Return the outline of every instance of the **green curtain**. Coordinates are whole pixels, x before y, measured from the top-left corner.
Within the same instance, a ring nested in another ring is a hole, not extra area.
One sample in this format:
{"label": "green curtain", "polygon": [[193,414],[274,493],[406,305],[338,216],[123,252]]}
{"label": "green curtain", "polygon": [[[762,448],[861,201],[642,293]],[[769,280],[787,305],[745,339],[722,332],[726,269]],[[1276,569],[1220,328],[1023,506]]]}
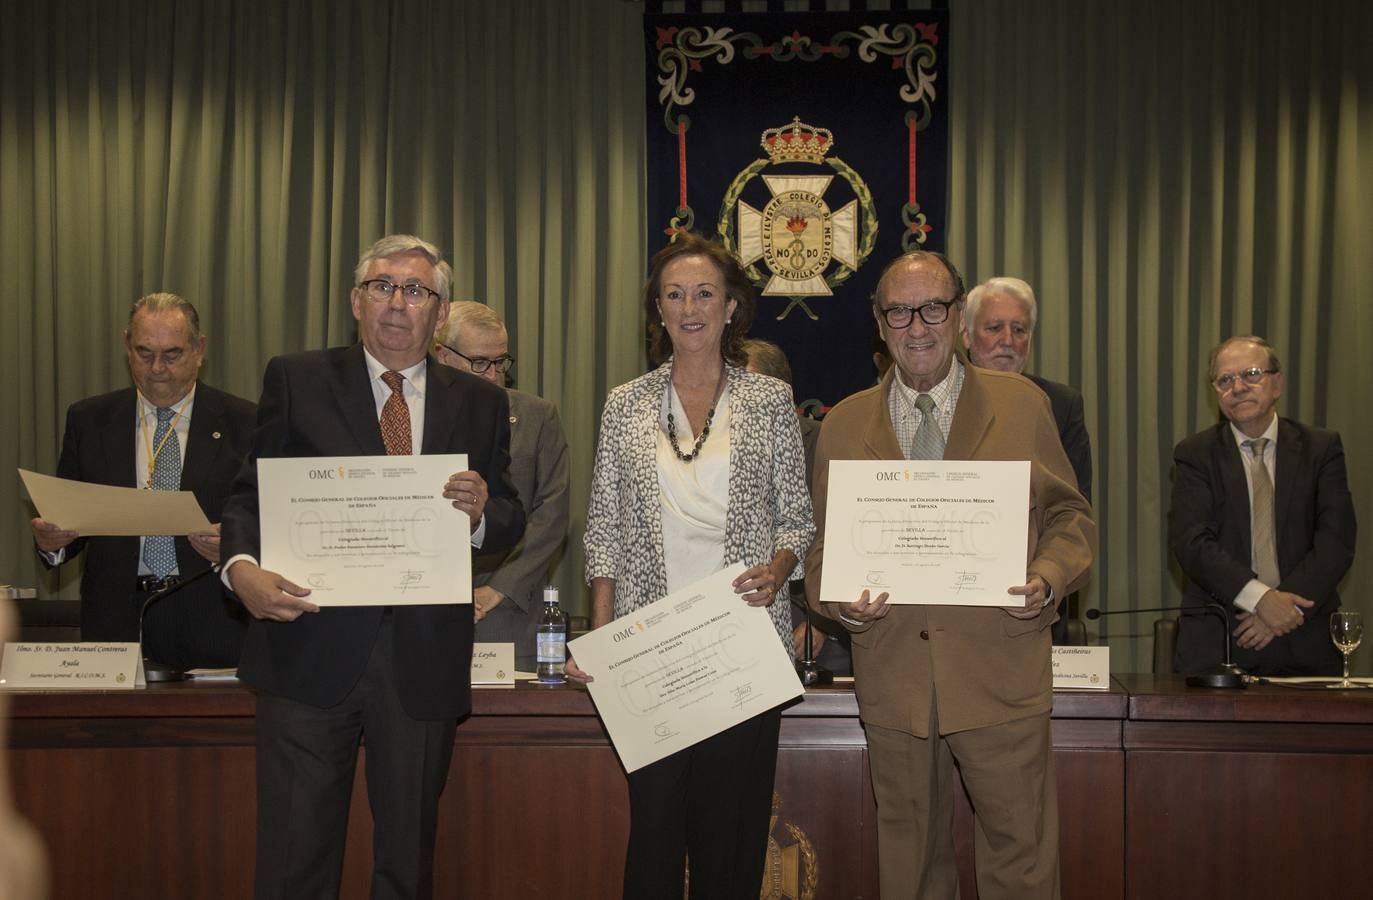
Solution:
{"label": "green curtain", "polygon": [[0,4],[0,266],[16,288],[2,292],[4,419],[14,424],[0,441],[0,581],[31,585],[44,578],[30,548],[28,503],[13,473],[16,466],[54,472],[66,407],[75,400],[129,384],[120,336],[132,300],[153,289],[179,292],[197,304],[210,342],[204,380],[256,400],[265,361],[279,353],[351,342],[356,334],[346,298],[359,250],[387,231],[418,232],[449,252],[456,274],[454,297],[487,301],[507,319],[518,386],[558,403],[571,445],[573,536],[558,578],[566,596],[580,599],[580,537],[599,406],[609,388],[642,372],[637,294],[644,268],[641,7],[616,1],[560,3],[525,0],[455,4],[397,0],[191,3],[54,0],[48,4]]}
{"label": "green curtain", "polygon": [[[1030,369],[1082,388],[1093,445],[1101,552],[1084,605],[1116,610],[1180,603],[1180,580],[1168,550],[1166,532],[1172,449],[1178,440],[1218,420],[1214,391],[1206,382],[1209,350],[1227,335],[1258,333],[1275,344],[1287,374],[1280,414],[1342,432],[1361,531],[1354,569],[1344,582],[1343,603],[1373,617],[1373,599],[1361,588],[1373,574],[1373,465],[1369,465],[1373,319],[1367,291],[1373,279],[1369,213],[1373,203],[1373,66],[1367,46],[1373,27],[1369,4],[1354,2],[1131,2],[971,0],[951,3],[952,203],[948,250],[972,282],[1006,273],[1033,283],[1041,305]],[[1149,670],[1154,614],[1105,618],[1116,672]],[[1373,653],[1354,660],[1370,672]]]}
{"label": "green curtain", "polygon": [[[68,404],[129,383],[119,338],[131,300],[150,290],[179,291],[199,305],[210,341],[206,381],[255,398],[264,361],[276,353],[352,341],[355,330],[345,302],[358,249],[386,231],[417,231],[449,250],[457,273],[455,296],[486,300],[508,319],[519,386],[557,402],[572,446],[573,532],[558,578],[567,596],[580,598],[580,536],[599,408],[607,390],[643,371],[637,291],[645,267],[643,6],[618,0],[188,2],[53,0],[46,4],[0,3],[0,267],[10,288],[0,294],[4,432],[0,437],[0,473],[22,466],[53,472]],[[1282,413],[1343,432],[1357,510],[1365,524],[1344,601],[1373,615],[1373,600],[1356,588],[1373,574],[1373,434],[1367,419],[1373,322],[1366,295],[1373,273],[1367,212],[1373,205],[1373,19],[1364,2],[1182,2],[951,0],[952,199],[947,250],[972,281],[1013,273],[1035,284],[1042,307],[1031,369],[1083,389],[1094,447],[1102,552],[1085,605],[1136,609],[1181,599],[1164,536],[1172,446],[1218,414],[1204,374],[1208,349],[1227,334],[1258,331],[1277,345],[1288,373]],[[0,581],[37,584],[24,498],[16,478],[0,477]],[[1108,620],[1116,671],[1148,669],[1152,615]],[[1373,672],[1373,654],[1362,652],[1355,665]]]}

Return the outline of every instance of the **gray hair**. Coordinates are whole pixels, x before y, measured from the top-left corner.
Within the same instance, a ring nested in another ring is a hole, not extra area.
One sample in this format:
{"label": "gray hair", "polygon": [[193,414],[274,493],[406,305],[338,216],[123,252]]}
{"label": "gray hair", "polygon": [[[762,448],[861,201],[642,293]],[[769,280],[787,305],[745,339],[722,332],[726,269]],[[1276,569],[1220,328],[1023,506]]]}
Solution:
{"label": "gray hair", "polygon": [[145,310],[152,314],[176,310],[182,313],[188,326],[190,342],[194,343],[200,339],[199,317],[196,308],[187,300],[176,294],[168,292],[154,292],[138,298],[131,307],[124,335],[129,334],[134,319],[139,312]]}
{"label": "gray hair", "polygon": [[369,267],[374,260],[408,253],[417,252],[425,256],[434,268],[436,283],[434,287],[443,303],[449,300],[453,276],[452,268],[435,245],[416,236],[405,234],[393,234],[381,238],[362,253],[355,268],[354,282],[357,287],[365,277]]}
{"label": "gray hair", "polygon": [[781,347],[774,343],[759,339],[746,339],[743,343],[743,349],[749,365],[758,372],[781,380],[788,384],[792,384],[792,372],[787,357]]}
{"label": "gray hair", "polygon": [[1033,288],[1024,280],[1008,276],[1001,276],[992,278],[978,285],[969,292],[967,299],[967,321],[975,324],[980,303],[985,299],[996,296],[1009,296],[1022,302],[1028,311],[1030,333],[1034,331],[1037,321],[1037,304]]}
{"label": "gray hair", "polygon": [[468,327],[487,330],[506,332],[506,326],[498,314],[486,304],[476,301],[464,300],[452,302],[446,323],[437,331],[434,338],[437,343],[453,346],[457,345],[461,331]]}
{"label": "gray hair", "polygon": [[1220,352],[1230,344],[1243,342],[1252,343],[1266,350],[1268,358],[1267,368],[1277,372],[1281,372],[1281,364],[1275,350],[1264,338],[1254,335],[1242,335],[1231,337],[1219,343],[1210,353],[1208,364],[1209,380],[1213,381],[1217,377],[1216,364]]}

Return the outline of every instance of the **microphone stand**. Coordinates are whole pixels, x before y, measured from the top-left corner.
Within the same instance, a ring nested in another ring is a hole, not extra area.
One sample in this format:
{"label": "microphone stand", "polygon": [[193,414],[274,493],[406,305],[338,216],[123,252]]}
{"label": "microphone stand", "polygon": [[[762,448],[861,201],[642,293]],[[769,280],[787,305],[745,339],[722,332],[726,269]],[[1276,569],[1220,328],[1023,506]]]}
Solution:
{"label": "microphone stand", "polygon": [[143,656],[145,679],[147,683],[182,681],[188,678],[186,673],[172,666],[151,660],[144,654],[143,641],[144,624],[147,612],[155,603],[212,573],[218,572],[220,567],[216,564],[188,578],[155,592],[145,599],[140,610],[138,636],[139,652]]}
{"label": "microphone stand", "polygon": [[795,663],[795,667],[802,684],[807,686],[832,684],[834,676],[831,671],[819,665],[814,656],[813,638],[808,605],[803,601],[799,605],[804,615],[803,621],[805,626],[803,641],[803,659],[798,659]]}
{"label": "microphone stand", "polygon": [[1199,611],[1220,617],[1223,624],[1223,654],[1224,662],[1203,672],[1186,676],[1187,686],[1226,689],[1245,688],[1247,673],[1232,662],[1230,643],[1230,622],[1227,610],[1222,604],[1213,601],[1205,604],[1194,604],[1175,607],[1163,607],[1107,611],[1088,609],[1085,614],[1087,619],[1094,620],[1104,616],[1123,614]]}

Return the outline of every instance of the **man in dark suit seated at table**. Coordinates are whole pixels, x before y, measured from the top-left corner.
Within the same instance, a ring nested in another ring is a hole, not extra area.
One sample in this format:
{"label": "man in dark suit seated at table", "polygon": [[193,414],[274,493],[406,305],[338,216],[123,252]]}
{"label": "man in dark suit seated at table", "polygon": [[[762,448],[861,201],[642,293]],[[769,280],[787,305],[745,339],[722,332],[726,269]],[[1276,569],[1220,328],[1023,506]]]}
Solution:
{"label": "man in dark suit seated at table", "polygon": [[[474,559],[473,600],[477,642],[514,643],[516,669],[533,672],[536,665],[535,631],[542,611],[542,593],[551,567],[565,544],[569,518],[569,466],[567,441],[555,405],[537,395],[507,388],[510,410],[510,479],[518,492],[527,522],[522,540],[507,553],[483,553]],[[438,361],[501,386],[514,361],[508,352],[508,334],[504,323],[491,307],[472,301],[454,301],[446,323],[436,333],[435,355]]]}
{"label": "man in dark suit seated at table", "polygon": [[[1022,279],[1004,276],[990,279],[969,291],[962,335],[971,364],[979,367],[1024,375],[1047,395],[1062,445],[1073,469],[1079,491],[1090,503],[1092,482],[1091,440],[1085,426],[1083,395],[1076,388],[1024,372],[1037,319],[1037,302],[1032,287]],[[1077,614],[1077,598],[1075,594],[1063,599],[1061,619],[1053,624],[1052,637],[1055,644],[1069,643],[1068,622]]]}
{"label": "man in dark suit seated at table", "polygon": [[[61,478],[125,487],[192,491],[210,522],[217,522],[232,482],[249,447],[255,407],[252,403],[197,382],[206,344],[195,306],[176,294],[154,292],[135,301],[124,337],[129,367],[135,386],[79,401],[69,408],[57,474]],[[151,594],[194,577],[220,561],[218,532],[182,537],[85,537],[39,517],[31,521],[35,543],[46,566],[60,565],[85,551],[85,565],[81,582],[81,636],[86,641],[136,641],[139,636],[140,611]],[[148,608],[143,634],[146,656],[181,669],[236,666],[247,625],[244,612],[227,594],[217,578],[206,575]]]}
{"label": "man in dark suit seated at table", "polygon": [[[1338,675],[1341,658],[1329,636],[1329,617],[1340,605],[1336,586],[1352,564],[1356,535],[1356,521],[1339,433],[1278,417],[1275,408],[1285,386],[1280,362],[1273,348],[1260,337],[1244,336],[1223,341],[1210,355],[1209,375],[1225,421],[1182,440],[1176,445],[1168,532],[1171,549],[1187,579],[1184,604],[1217,603],[1238,609],[1232,634],[1234,662],[1253,675]],[[1173,667],[1184,674],[1202,671],[1223,661],[1222,623],[1218,617],[1198,614],[1181,615]]]}
{"label": "man in dark suit seated at table", "polygon": [[365,735],[368,796],[374,822],[372,898],[430,897],[438,799],[448,775],[457,719],[469,714],[473,614],[470,605],[385,605],[321,608],[310,600],[310,590],[260,566],[258,458],[466,453],[470,469],[450,475],[442,491],[471,524],[451,538],[492,553],[510,548],[523,533],[524,515],[508,478],[509,408],[505,390],[437,363],[429,354],[436,327],[446,321],[452,272],[435,246],[412,235],[390,235],[363,252],[356,269],[350,304],[362,338],[358,344],[273,358],[266,368],[257,427],[250,452],[224,510],[225,579],[252,615],[239,676],[257,688],[257,811],[256,898],[334,897],[338,894],[359,739]]}

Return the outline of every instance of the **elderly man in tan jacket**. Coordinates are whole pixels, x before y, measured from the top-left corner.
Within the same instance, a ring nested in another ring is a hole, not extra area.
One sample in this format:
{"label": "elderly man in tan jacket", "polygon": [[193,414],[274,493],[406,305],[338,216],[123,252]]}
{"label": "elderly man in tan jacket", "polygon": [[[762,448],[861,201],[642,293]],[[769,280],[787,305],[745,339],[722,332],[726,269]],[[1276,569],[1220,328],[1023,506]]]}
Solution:
{"label": "elderly man in tan jacket", "polygon": [[[1059,897],[1058,826],[1050,734],[1051,688],[1050,633],[1058,601],[1085,582],[1096,545],[1096,530],[1088,504],[1079,492],[1044,393],[1022,376],[968,367],[954,354],[965,293],[957,269],[941,254],[918,251],[898,257],[881,275],[873,313],[895,363],[878,386],[848,397],[828,413],[819,438],[814,481],[817,536],[806,562],[811,607],[842,622],[852,635],[856,690],[866,731],[878,816],[881,898],[954,898],[958,892],[952,825],[957,770],[976,810],[977,889],[982,900]],[[818,602],[829,464],[831,459],[1030,460],[1031,466],[1026,584],[1010,586],[1004,608],[886,604],[886,596],[863,593],[844,605]]]}

